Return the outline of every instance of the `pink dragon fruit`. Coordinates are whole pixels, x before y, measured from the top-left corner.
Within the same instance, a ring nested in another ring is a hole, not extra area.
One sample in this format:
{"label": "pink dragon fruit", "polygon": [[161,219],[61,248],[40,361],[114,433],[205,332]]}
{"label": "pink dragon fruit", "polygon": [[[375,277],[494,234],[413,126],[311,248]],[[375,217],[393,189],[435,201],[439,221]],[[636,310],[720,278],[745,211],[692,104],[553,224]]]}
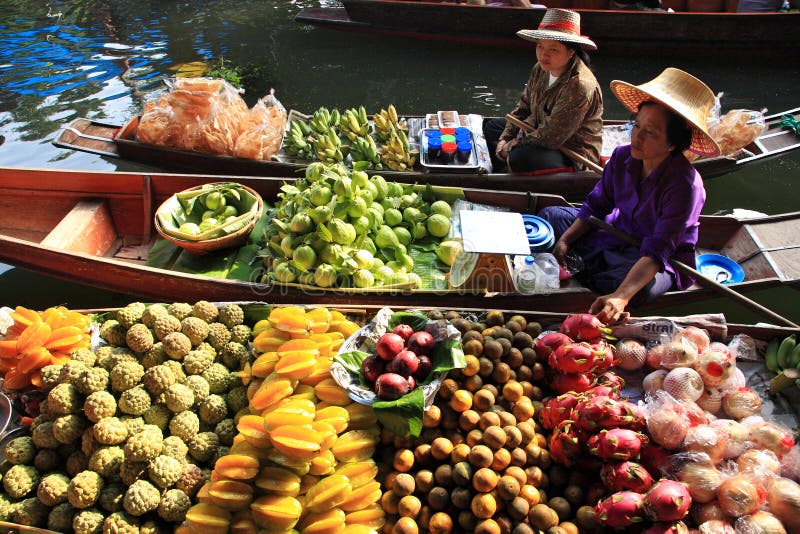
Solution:
{"label": "pink dragon fruit", "polygon": [[596,519],[600,523],[613,528],[623,528],[645,520],[643,507],[644,501],[644,495],[630,491],[621,491],[613,494],[604,500],[598,502],[595,508]]}
{"label": "pink dragon fruit", "polygon": [[535,341],[534,348],[538,361],[543,362],[547,361],[549,357],[559,346],[574,342],[570,337],[562,333],[551,332],[543,336]]}
{"label": "pink dragon fruit", "polygon": [[572,420],[564,420],[553,431],[549,440],[549,451],[553,460],[563,465],[568,467],[572,466],[576,458],[580,456],[583,437]]}
{"label": "pink dragon fruit", "polygon": [[636,432],[632,430],[621,428],[616,428],[608,430],[603,430],[599,433],[591,436],[587,442],[589,452],[605,460],[616,460],[620,461],[629,460],[638,456],[642,445],[648,442],[648,438],[644,434]]}
{"label": "pink dragon fruit", "polygon": [[607,371],[598,375],[595,381],[595,385],[601,385],[610,387],[620,391],[624,388],[625,384],[625,380],[621,377],[612,371]]}
{"label": "pink dragon fruit", "polygon": [[565,393],[565,394],[554,397],[544,401],[542,410],[539,412],[541,425],[548,430],[553,430],[563,421],[571,418],[573,408],[581,401],[581,397],[573,393]]}
{"label": "pink dragon fruit", "polygon": [[610,491],[615,492],[627,490],[639,493],[645,493],[653,484],[653,478],[644,466],[638,463],[629,461],[625,461],[617,463],[609,463],[604,465],[600,472],[601,479],[606,486]]}
{"label": "pink dragon fruit", "polygon": [[584,313],[572,315],[566,318],[563,322],[559,330],[561,333],[565,334],[578,341],[584,341],[592,343],[600,340],[602,334],[609,331],[601,321],[595,315]]}
{"label": "pink dragon fruit", "polygon": [[606,371],[618,363],[618,360],[616,356],[616,349],[614,345],[602,341],[598,343],[592,343],[591,346],[595,351],[604,353],[604,357],[600,358],[597,366],[594,370],[595,372]]}
{"label": "pink dragon fruit", "polygon": [[686,484],[673,480],[665,479],[661,479],[654,485],[650,489],[645,496],[644,507],[647,516],[656,521],[676,521],[680,520],[686,516],[692,504],[692,500]]}
{"label": "pink dragon fruit", "polygon": [[625,401],[619,401],[607,396],[595,396],[582,401],[574,408],[573,413],[576,423],[580,429],[589,432],[620,427],[625,428],[635,428],[641,431],[644,427],[644,419],[638,411],[634,411],[632,404]]}
{"label": "pink dragon fruit", "polygon": [[565,373],[554,376],[551,383],[552,389],[560,395],[569,392],[575,392],[579,393],[589,389],[592,385],[594,379],[593,375],[586,373]]}
{"label": "pink dragon fruit", "polygon": [[642,532],[642,534],[688,534],[689,530],[685,523],[681,521],[676,522],[660,523],[654,524],[649,528]]}
{"label": "pink dragon fruit", "polygon": [[619,399],[619,390],[620,389],[605,385],[595,385],[590,388],[582,392],[581,392],[583,397],[588,398],[599,396],[605,396],[617,400]]}
{"label": "pink dragon fruit", "polygon": [[589,343],[583,342],[577,342],[559,346],[549,357],[549,366],[558,371],[564,373],[590,373],[604,363],[606,356],[605,351],[594,349]]}

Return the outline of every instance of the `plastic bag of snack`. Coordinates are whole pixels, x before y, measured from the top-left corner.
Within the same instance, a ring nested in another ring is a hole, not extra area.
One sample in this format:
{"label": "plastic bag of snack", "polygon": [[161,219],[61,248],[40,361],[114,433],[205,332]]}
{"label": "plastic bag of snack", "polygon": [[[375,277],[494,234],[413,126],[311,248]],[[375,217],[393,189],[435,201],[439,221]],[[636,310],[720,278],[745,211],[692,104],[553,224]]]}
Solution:
{"label": "plastic bag of snack", "polygon": [[279,151],[282,140],[284,130],[269,123],[263,123],[254,126],[240,134],[236,142],[233,154],[238,157],[260,160],[267,160]]}
{"label": "plastic bag of snack", "polygon": [[274,89],[271,89],[269,94],[259,100],[248,112],[249,123],[247,129],[265,124],[269,124],[276,128],[282,132],[285,128],[287,120],[287,111],[274,94]]}
{"label": "plastic bag of snack", "polygon": [[721,147],[721,155],[725,156],[730,155],[750,144],[765,130],[764,111],[756,111],[739,109],[730,111],[721,117],[717,123],[710,126],[709,132]]}

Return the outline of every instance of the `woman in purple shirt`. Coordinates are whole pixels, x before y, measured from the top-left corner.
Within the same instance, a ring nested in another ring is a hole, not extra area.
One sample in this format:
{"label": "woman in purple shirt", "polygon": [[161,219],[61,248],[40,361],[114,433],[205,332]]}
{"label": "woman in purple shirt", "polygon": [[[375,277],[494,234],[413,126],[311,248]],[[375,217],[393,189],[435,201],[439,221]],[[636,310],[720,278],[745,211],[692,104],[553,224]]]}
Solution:
{"label": "woman in purple shirt", "polygon": [[[670,67],[653,80],[637,87],[617,80],[611,83],[612,91],[625,107],[636,114],[630,144],[616,148],[606,166],[601,179],[580,208],[546,208],[539,214],[552,223],[557,239],[552,252],[563,266],[568,250],[578,254],[583,259],[584,269],[577,274],[578,279],[600,294],[588,311],[610,325],[625,320],[629,315],[625,310],[629,304],[635,305],[659,296],[673,287],[684,289],[695,281],[674,271],[668,261],[672,257],[694,266],[694,252],[698,235],[699,219],[706,197],[701,176],[682,154],[686,149],[705,156],[717,156],[720,148],[707,132],[706,121],[714,101],[714,94],[706,85],[689,74]],[[595,229],[588,219],[591,215],[597,217],[639,240],[642,244],[636,248],[604,231]]]}

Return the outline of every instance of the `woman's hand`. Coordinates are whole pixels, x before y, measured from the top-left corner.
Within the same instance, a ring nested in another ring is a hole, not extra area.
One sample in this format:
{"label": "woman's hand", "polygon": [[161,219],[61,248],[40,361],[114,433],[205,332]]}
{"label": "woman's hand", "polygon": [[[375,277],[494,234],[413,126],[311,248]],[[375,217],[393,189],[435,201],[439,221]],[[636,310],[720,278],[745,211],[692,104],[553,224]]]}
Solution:
{"label": "woman's hand", "polygon": [[498,159],[503,160],[507,160],[509,152],[511,148],[511,144],[509,141],[501,140],[497,143],[496,151],[496,155]]}
{"label": "woman's hand", "polygon": [[599,321],[609,325],[623,324],[629,317],[631,313],[624,311],[629,301],[625,298],[619,297],[614,294],[609,294],[597,298],[589,309],[589,313],[596,315]]}
{"label": "woman's hand", "polygon": [[569,246],[563,239],[559,239],[555,244],[553,248],[552,253],[555,258],[562,267],[566,268],[566,254],[569,250]]}

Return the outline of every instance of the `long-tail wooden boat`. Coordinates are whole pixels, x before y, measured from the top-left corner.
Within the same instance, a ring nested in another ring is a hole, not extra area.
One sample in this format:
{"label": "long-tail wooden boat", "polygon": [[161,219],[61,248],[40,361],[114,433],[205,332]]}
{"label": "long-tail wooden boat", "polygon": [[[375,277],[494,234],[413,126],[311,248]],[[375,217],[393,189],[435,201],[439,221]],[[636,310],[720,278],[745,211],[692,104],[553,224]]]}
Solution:
{"label": "long-tail wooden boat", "polygon": [[[795,30],[800,12],[736,13],[736,0],[662,0],[663,7],[674,11],[630,10],[612,9],[613,0],[556,0],[545,2],[546,6],[573,9],[580,13],[582,28],[604,54],[638,54],[654,52],[673,55],[696,55],[699,50],[715,50],[735,57],[768,54],[778,56],[797,49],[800,39]],[[524,28],[536,28],[543,16],[546,7],[536,2],[533,8],[516,7],[507,5],[473,5],[462,2],[406,0],[342,0],[343,7],[309,7],[300,10],[295,18],[297,22],[333,29],[394,35],[414,39],[432,39],[501,46],[522,46],[526,42],[515,36],[517,31]]]}
{"label": "long-tail wooden boat", "polygon": [[[70,281],[155,300],[264,300],[275,303],[369,304],[530,309],[571,312],[586,310],[596,296],[572,280],[550,293],[534,295],[443,290],[304,290],[262,283],[248,271],[244,280],[225,278],[233,273],[222,271],[217,278],[180,271],[181,265],[194,261],[187,252],[175,253],[170,269],[147,266],[148,253],[158,241],[153,225],[154,213],[161,202],[176,192],[205,183],[219,181],[219,177],[211,176],[0,168],[0,261]],[[796,235],[800,212],[741,221],[729,216],[702,216],[698,252],[719,252],[738,262],[746,273],[745,281],[729,286],[740,292],[800,283],[800,248]],[[464,189],[464,198],[475,203],[499,206],[522,213],[534,213],[547,205],[566,205],[563,197],[540,194]],[[283,179],[238,177],[234,180],[255,189],[268,203],[277,198]],[[695,287],[686,291],[668,293],[654,304],[667,305],[691,302],[715,295],[707,289]]]}
{"label": "long-tail wooden boat", "polygon": [[[74,120],[62,130],[54,141],[57,146],[91,152],[105,156],[118,157],[174,171],[240,176],[264,176],[297,177],[309,162],[290,157],[280,152],[276,160],[264,161],[208,154],[148,144],[138,141],[136,134],[139,118],[134,118],[124,125],[111,124],[80,118]],[[563,196],[571,201],[583,200],[596,183],[600,175],[592,171],[564,172],[531,176],[505,173],[454,173],[430,172],[418,165],[414,171],[402,172],[387,170],[375,171],[390,180],[408,183],[417,183],[512,191],[532,191]],[[705,180],[740,169],[747,165],[800,149],[800,138],[792,131],[781,126],[781,115],[790,114],[800,119],[800,107],[765,117],[765,131],[737,157],[701,158],[694,164]],[[619,128],[625,121],[604,121],[606,126]],[[423,119],[410,117],[409,122]]]}

